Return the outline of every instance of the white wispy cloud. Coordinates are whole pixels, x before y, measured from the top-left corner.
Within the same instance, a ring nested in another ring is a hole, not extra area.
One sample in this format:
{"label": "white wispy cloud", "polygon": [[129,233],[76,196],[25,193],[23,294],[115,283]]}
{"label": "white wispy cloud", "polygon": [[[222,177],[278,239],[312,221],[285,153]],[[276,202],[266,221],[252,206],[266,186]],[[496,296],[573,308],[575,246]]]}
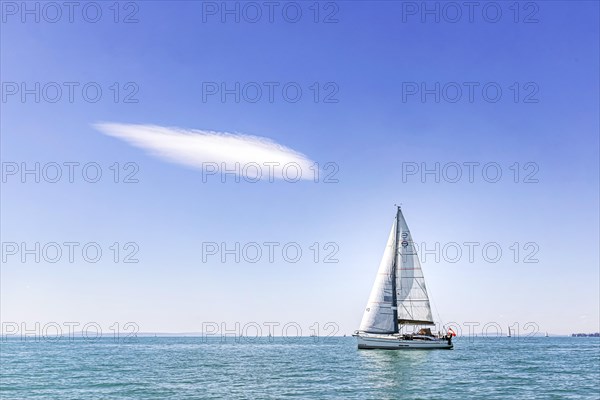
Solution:
{"label": "white wispy cloud", "polygon": [[[219,172],[225,168],[229,171],[237,169],[239,175],[255,179],[268,179],[270,175],[276,179],[282,179],[285,175],[294,177],[298,168],[301,172],[301,179],[312,179],[311,166],[315,163],[303,154],[266,138],[248,135],[150,125],[111,123],[98,123],[93,126],[104,134],[118,138],[136,147],[142,148],[152,155],[167,161],[174,163],[205,170],[214,168],[214,164],[218,165]],[[261,169],[258,173],[255,164],[259,165]]]}

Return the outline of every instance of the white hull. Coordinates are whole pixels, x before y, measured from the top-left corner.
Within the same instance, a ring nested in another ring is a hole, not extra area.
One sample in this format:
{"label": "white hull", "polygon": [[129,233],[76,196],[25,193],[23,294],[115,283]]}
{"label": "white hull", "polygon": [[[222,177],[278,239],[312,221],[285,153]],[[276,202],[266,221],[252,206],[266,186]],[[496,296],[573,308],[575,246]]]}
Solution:
{"label": "white hull", "polygon": [[359,333],[354,335],[357,339],[359,349],[393,349],[397,350],[408,349],[452,349],[453,345],[450,340],[444,338],[414,337],[408,340],[396,335],[380,335]]}

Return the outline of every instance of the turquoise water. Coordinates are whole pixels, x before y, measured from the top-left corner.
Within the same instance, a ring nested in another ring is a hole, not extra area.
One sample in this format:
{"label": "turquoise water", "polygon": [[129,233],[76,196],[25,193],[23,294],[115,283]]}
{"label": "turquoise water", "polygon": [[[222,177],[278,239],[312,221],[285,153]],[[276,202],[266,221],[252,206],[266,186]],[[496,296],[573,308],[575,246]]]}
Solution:
{"label": "turquoise water", "polygon": [[118,399],[299,398],[364,399],[504,399],[508,397],[526,399],[600,399],[600,338],[457,338],[454,350],[410,351],[357,350],[353,337],[276,339],[270,343],[266,337],[239,343],[230,337],[224,344],[214,337],[203,344],[201,337],[142,337],[120,342],[105,338],[94,342],[81,340],[49,342],[13,339],[1,341],[1,380],[0,399]]}

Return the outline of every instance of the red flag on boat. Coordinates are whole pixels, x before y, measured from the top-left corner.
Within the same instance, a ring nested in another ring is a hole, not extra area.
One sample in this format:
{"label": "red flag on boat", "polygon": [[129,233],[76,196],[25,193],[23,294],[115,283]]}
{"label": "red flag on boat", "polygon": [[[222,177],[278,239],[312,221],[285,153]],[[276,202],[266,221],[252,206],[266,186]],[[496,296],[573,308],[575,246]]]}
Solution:
{"label": "red flag on boat", "polygon": [[456,334],[451,327],[450,329],[449,327],[448,332],[448,333],[452,335],[452,336],[456,336]]}

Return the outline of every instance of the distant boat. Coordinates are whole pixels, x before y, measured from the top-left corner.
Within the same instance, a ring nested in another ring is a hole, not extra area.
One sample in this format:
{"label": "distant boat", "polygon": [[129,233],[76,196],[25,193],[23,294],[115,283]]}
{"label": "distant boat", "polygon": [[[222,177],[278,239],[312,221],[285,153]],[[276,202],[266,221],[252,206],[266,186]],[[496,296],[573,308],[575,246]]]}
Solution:
{"label": "distant boat", "polygon": [[508,333],[507,337],[509,337],[510,339],[511,335],[511,330],[509,325],[508,329]]}
{"label": "distant boat", "polygon": [[[456,334],[451,330],[446,334],[433,335],[430,328],[423,328],[416,332],[416,326],[434,325],[429,299],[422,270],[410,232],[401,210],[398,206],[397,211],[379,269],[358,331],[352,335],[357,338],[359,349],[453,349],[452,338]],[[401,332],[411,326],[412,332]]]}
{"label": "distant boat", "polygon": [[549,337],[548,332],[546,332],[545,335],[545,337]]}

